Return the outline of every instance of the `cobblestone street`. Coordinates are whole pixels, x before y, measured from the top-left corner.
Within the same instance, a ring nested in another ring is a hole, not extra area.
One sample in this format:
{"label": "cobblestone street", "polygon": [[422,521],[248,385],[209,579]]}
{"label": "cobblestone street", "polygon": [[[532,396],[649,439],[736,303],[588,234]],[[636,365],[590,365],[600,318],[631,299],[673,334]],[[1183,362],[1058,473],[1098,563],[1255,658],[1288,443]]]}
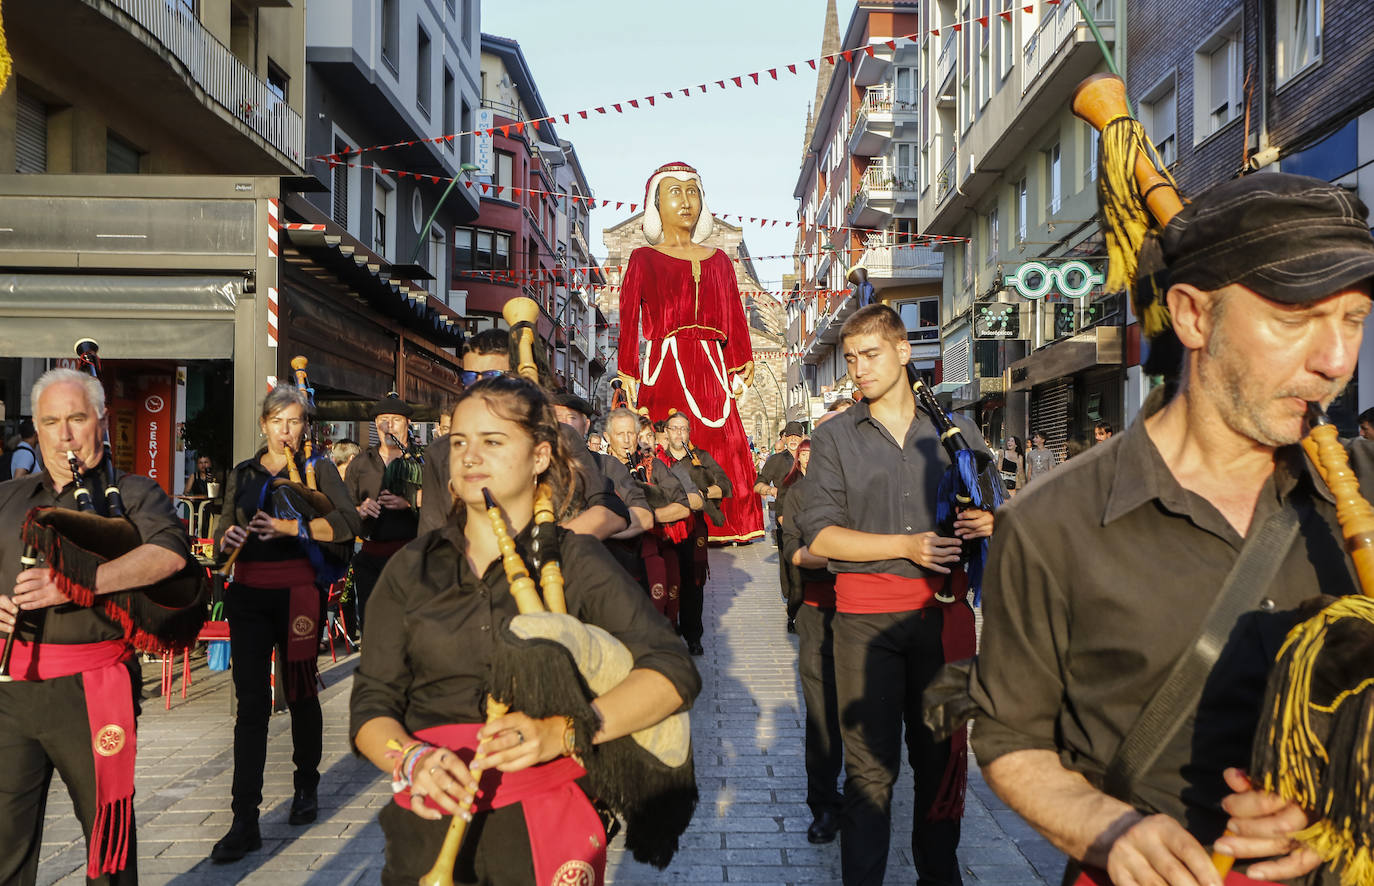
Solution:
{"label": "cobblestone street", "polygon": [[[608,879],[615,884],[747,882],[773,884],[839,882],[839,842],[819,847],[808,844],[800,694],[796,674],[796,637],[786,633],[771,542],[712,552],[713,575],[706,594],[706,655],[698,660],[705,683],[692,715],[701,803],[675,863],[664,872],[638,864],[612,845]],[[346,731],[348,698],[357,655],[334,662],[323,656],[325,731],[319,821],[308,828],[285,823],[291,795],[289,723],[285,716],[273,717],[262,815],[263,849],[232,865],[213,865],[206,859],[212,844],[228,830],[232,731],[228,673],[208,673],[203,657],[193,663],[193,681],[183,701],[178,676],[170,712],[158,696],[147,699],[140,721],[136,809],[140,881],[145,884],[345,884],[378,882],[384,842],[376,821],[378,807],[391,800],[384,776],[349,752]],[[973,766],[960,854],[966,883],[1046,884],[1058,881],[1063,857],[995,799]],[[64,789],[55,778],[49,804],[39,883],[82,884],[85,847]],[[910,851],[911,791],[908,773],[897,788],[888,883],[915,883]],[[158,689],[158,665],[145,665],[145,685],[150,693]]]}

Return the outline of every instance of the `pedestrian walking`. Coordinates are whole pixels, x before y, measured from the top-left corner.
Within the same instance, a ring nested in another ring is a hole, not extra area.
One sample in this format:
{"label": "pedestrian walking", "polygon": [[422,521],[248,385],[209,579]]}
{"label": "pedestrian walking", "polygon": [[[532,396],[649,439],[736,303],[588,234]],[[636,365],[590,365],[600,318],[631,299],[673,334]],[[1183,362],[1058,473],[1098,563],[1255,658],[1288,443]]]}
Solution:
{"label": "pedestrian walking", "polygon": [[704,588],[709,575],[709,520],[721,527],[726,522],[719,503],[733,494],[733,487],[725,470],[710,453],[695,446],[691,440],[691,421],[684,413],[675,413],[664,423],[668,438],[667,455],[675,470],[686,470],[701,494],[702,507],[694,511],[690,536],[676,545],[682,575],[680,597],[679,621],[680,631],[692,655],[702,655]]}
{"label": "pedestrian walking", "polygon": [[755,493],[770,498],[769,512],[774,524],[774,540],[779,552],[778,558],[780,591],[787,608],[787,631],[795,634],[795,616],[800,602],[800,596],[792,586],[793,570],[781,555],[781,536],[778,517],[786,497],[786,490],[779,485],[795,464],[795,452],[805,436],[804,426],[798,421],[789,421],[785,425],[776,444],[776,451],[769,456],[759,473],[758,480],[754,487]]}
{"label": "pedestrian walking", "polygon": [[1031,435],[1032,445],[1025,458],[1025,471],[1027,483],[1048,473],[1055,466],[1056,462],[1054,453],[1046,447],[1046,439],[1043,432],[1037,431]]}

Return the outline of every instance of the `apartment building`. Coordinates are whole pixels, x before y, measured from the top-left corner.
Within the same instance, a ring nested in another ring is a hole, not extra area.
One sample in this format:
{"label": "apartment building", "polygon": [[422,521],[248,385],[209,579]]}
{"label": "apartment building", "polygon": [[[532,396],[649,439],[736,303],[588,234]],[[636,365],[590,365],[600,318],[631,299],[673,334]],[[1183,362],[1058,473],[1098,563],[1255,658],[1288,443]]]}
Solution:
{"label": "apartment building", "polygon": [[923,0],[920,55],[922,128],[917,177],[919,231],[968,237],[964,243],[946,245],[941,308],[942,376],[936,390],[979,425],[991,443],[1041,430],[1052,448],[1061,450],[1070,438],[1084,435],[1097,419],[1119,426],[1135,411],[1143,385],[1126,339],[1137,340],[1122,297],[1101,292],[1105,258],[1095,217],[1096,135],[1069,110],[1072,92],[1085,76],[1107,68],[1107,55],[1121,63],[1116,27],[1126,6],[1118,0],[1090,0],[1085,4],[1102,40],[1073,2],[1004,8],[986,0]]}
{"label": "apartment building", "polygon": [[842,35],[837,30],[832,3],[828,9],[821,50],[826,56],[841,48],[856,51],[819,70],[817,100],[809,115],[803,158],[793,195],[798,199],[797,294],[789,305],[789,346],[803,356],[788,371],[789,413],[814,419],[830,402],[852,390],[838,343],[842,323],[859,307],[860,295],[847,278],[854,267],[864,267],[877,299],[894,307],[906,322],[914,366],[934,382],[941,376],[940,303],[944,255],[918,241],[918,169],[922,127],[920,49],[916,41],[901,38],[919,31],[919,3],[896,0],[860,0]]}
{"label": "apartment building", "polygon": [[[479,4],[473,0],[337,0],[308,6],[306,37],[307,146],[310,156],[337,155],[340,161],[311,160],[307,171],[325,181],[329,189],[311,195],[311,202],[383,262],[410,267],[432,296],[461,313],[465,307],[451,285],[451,256],[457,239],[454,228],[477,217],[478,199],[470,189],[449,185],[472,168],[476,147],[472,134],[441,140],[437,137],[473,130],[478,100]],[[376,145],[395,145],[384,151],[353,152]]]}
{"label": "apartment building", "polygon": [[[1128,91],[1142,121],[1184,194],[1194,194],[1237,175],[1280,171],[1315,176],[1355,190],[1367,204],[1374,205],[1374,176],[1367,168],[1374,163],[1374,22],[1367,4],[1352,0],[1229,0],[1208,5],[1208,16],[1189,14],[1197,5],[1176,0],[1142,0],[1130,4],[1127,31],[1130,46]],[[1374,339],[1367,334],[1355,380],[1329,410],[1343,431],[1354,435],[1358,412],[1374,404]]]}

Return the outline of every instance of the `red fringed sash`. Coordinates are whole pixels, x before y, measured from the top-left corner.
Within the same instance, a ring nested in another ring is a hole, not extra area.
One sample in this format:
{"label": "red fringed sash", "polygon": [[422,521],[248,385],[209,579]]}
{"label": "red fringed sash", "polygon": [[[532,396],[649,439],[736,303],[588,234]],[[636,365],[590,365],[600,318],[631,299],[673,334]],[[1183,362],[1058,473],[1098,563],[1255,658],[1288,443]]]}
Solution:
{"label": "red fringed sash", "polygon": [[286,653],[286,687],[288,702],[317,696],[320,683],[317,664],[318,644],[318,621],[320,613],[320,589],[315,585],[316,575],[308,560],[299,558],[282,561],[256,561],[240,562],[235,566],[234,582],[255,588],[266,589],[288,588],[289,596],[288,610],[289,626]]}
{"label": "red fringed sash", "polygon": [[130,650],[121,640],[84,644],[36,644],[15,640],[11,668],[16,680],[49,680],[81,673],[87,710],[96,785],[97,805],[96,816],[88,843],[88,877],[92,879],[123,870],[127,863],[132,817],[136,748],[136,727],[130,675],[125,662]]}
{"label": "red fringed sash", "polygon": [[358,553],[382,559],[388,558],[409,543],[410,539],[398,539],[400,540],[383,541],[363,540]]}
{"label": "red fringed sash", "polygon": [[[489,811],[521,802],[530,838],[536,884],[604,884],[606,857],[606,835],[600,817],[575,781],[587,772],[571,757],[561,758],[516,772],[504,773],[494,769],[482,771],[480,781],[482,795],[475,800],[475,811]],[[432,744],[452,749],[467,766],[476,753],[477,733],[482,724],[450,724],[416,731],[416,737]],[[395,794],[395,803],[407,809],[411,809],[411,793],[407,789]],[[425,802],[432,810],[444,811],[427,797]]]}

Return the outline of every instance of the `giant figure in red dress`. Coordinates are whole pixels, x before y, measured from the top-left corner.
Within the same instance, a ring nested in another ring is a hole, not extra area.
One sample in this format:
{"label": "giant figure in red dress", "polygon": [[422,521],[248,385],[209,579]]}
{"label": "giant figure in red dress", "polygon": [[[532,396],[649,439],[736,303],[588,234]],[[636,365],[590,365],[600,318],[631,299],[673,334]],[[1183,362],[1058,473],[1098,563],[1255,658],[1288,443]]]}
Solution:
{"label": "giant figure in red dress", "polygon": [[[735,400],[753,380],[754,369],[750,337],[732,262],[722,250],[701,246],[713,226],[697,171],[684,163],[670,163],[656,170],[647,183],[643,229],[650,246],[633,250],[621,288],[618,370],[629,396],[657,422],[676,410],[691,417],[691,442],[716,458],[730,478],[734,493],[722,503],[726,525],[709,529],[713,542],[744,541],[763,536],[761,504],[753,489],[757,479],[749,445]],[[640,359],[641,328],[646,350]]]}

